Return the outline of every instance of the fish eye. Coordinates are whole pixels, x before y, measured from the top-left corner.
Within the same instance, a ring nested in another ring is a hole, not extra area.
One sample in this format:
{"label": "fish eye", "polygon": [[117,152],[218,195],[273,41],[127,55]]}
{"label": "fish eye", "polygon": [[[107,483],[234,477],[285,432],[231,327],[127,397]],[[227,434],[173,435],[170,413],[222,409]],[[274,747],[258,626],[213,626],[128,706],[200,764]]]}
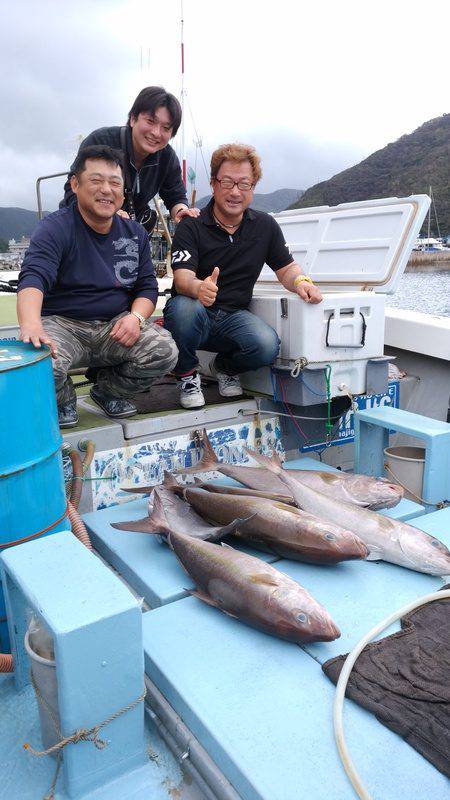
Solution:
{"label": "fish eye", "polygon": [[439,540],[433,539],[431,542],[432,546],[439,548],[441,546],[441,542]]}
{"label": "fish eye", "polygon": [[308,620],[308,615],[303,612],[301,612],[297,614],[297,620],[302,623],[306,623]]}
{"label": "fish eye", "polygon": [[333,534],[329,532],[325,534],[325,538],[328,540],[335,540],[336,538],[337,537]]}

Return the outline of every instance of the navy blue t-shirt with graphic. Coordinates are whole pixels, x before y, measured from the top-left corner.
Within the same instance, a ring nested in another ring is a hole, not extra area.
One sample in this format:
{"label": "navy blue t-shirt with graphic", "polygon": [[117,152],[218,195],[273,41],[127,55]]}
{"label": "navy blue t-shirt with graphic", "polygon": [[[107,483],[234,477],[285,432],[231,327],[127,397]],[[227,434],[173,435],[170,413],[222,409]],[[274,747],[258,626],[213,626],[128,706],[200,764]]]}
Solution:
{"label": "navy blue t-shirt with graphic", "polygon": [[139,297],[147,298],[156,305],[158,289],[150,254],[148,236],[144,228],[134,221],[114,215],[109,233],[105,234],[96,233],[83,219],[76,203],[46,216],[39,224],[33,235],[24,259],[19,277],[18,290],[31,287],[41,290],[44,294],[42,316],[57,315],[80,320],[109,320],[119,314],[129,310],[133,301]]}

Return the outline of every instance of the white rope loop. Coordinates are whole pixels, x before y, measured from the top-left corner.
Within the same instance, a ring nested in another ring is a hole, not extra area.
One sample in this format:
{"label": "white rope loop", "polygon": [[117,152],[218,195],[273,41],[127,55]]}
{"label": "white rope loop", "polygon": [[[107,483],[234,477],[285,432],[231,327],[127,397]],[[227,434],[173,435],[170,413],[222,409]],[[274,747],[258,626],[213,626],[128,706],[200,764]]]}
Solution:
{"label": "white rope loop", "polygon": [[381,632],[410,612],[430,602],[446,599],[450,599],[450,589],[440,591],[428,594],[406,605],[372,628],[357,644],[346,658],[337,683],[333,707],[333,722],[335,739],[339,755],[346,773],[353,787],[361,800],[373,800],[361,779],[351,758],[345,741],[342,716],[345,693],[351,672],[357,659],[366,645]]}

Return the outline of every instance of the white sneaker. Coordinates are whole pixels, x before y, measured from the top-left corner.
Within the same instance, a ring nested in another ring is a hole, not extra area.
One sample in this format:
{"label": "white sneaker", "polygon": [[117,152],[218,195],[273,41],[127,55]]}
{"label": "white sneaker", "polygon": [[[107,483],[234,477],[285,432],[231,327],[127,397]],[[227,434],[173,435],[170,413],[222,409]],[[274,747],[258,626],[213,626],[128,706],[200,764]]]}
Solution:
{"label": "white sneaker", "polygon": [[201,387],[201,380],[198,372],[194,372],[193,374],[180,378],[180,402],[181,406],[188,409],[191,408],[198,408],[205,405],[205,399]]}
{"label": "white sneaker", "polygon": [[216,372],[216,377],[218,381],[219,394],[224,397],[235,397],[243,395],[243,390],[238,375],[231,376],[220,372]]}

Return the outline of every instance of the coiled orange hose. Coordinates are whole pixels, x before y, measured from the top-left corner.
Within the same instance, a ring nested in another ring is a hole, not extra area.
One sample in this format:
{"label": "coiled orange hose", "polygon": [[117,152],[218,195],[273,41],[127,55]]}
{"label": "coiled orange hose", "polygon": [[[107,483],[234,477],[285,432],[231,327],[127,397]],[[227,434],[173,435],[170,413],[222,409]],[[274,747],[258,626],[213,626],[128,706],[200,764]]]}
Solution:
{"label": "coiled orange hose", "polygon": [[13,672],[13,659],[12,654],[0,654],[0,673],[9,673]]}
{"label": "coiled orange hose", "polygon": [[71,504],[77,509],[79,504],[83,487],[82,479],[83,475],[83,465],[81,457],[76,449],[71,449],[69,454],[72,465],[72,480],[69,486],[71,486],[69,498]]}
{"label": "coiled orange hose", "polygon": [[72,532],[89,550],[93,549],[87,530],[77,510],[70,500],[68,502],[68,515],[71,525]]}
{"label": "coiled orange hose", "polygon": [[[76,450],[71,450],[69,455],[71,459],[74,480],[69,483],[66,492],[68,499],[68,515],[71,527],[73,533],[89,550],[93,550],[87,530],[77,510],[81,495],[82,489],[82,482],[81,478],[92,462],[95,450],[95,446],[93,442],[89,440],[87,444],[84,463]],[[12,673],[14,669],[12,654],[4,653],[0,653],[0,673]]]}

